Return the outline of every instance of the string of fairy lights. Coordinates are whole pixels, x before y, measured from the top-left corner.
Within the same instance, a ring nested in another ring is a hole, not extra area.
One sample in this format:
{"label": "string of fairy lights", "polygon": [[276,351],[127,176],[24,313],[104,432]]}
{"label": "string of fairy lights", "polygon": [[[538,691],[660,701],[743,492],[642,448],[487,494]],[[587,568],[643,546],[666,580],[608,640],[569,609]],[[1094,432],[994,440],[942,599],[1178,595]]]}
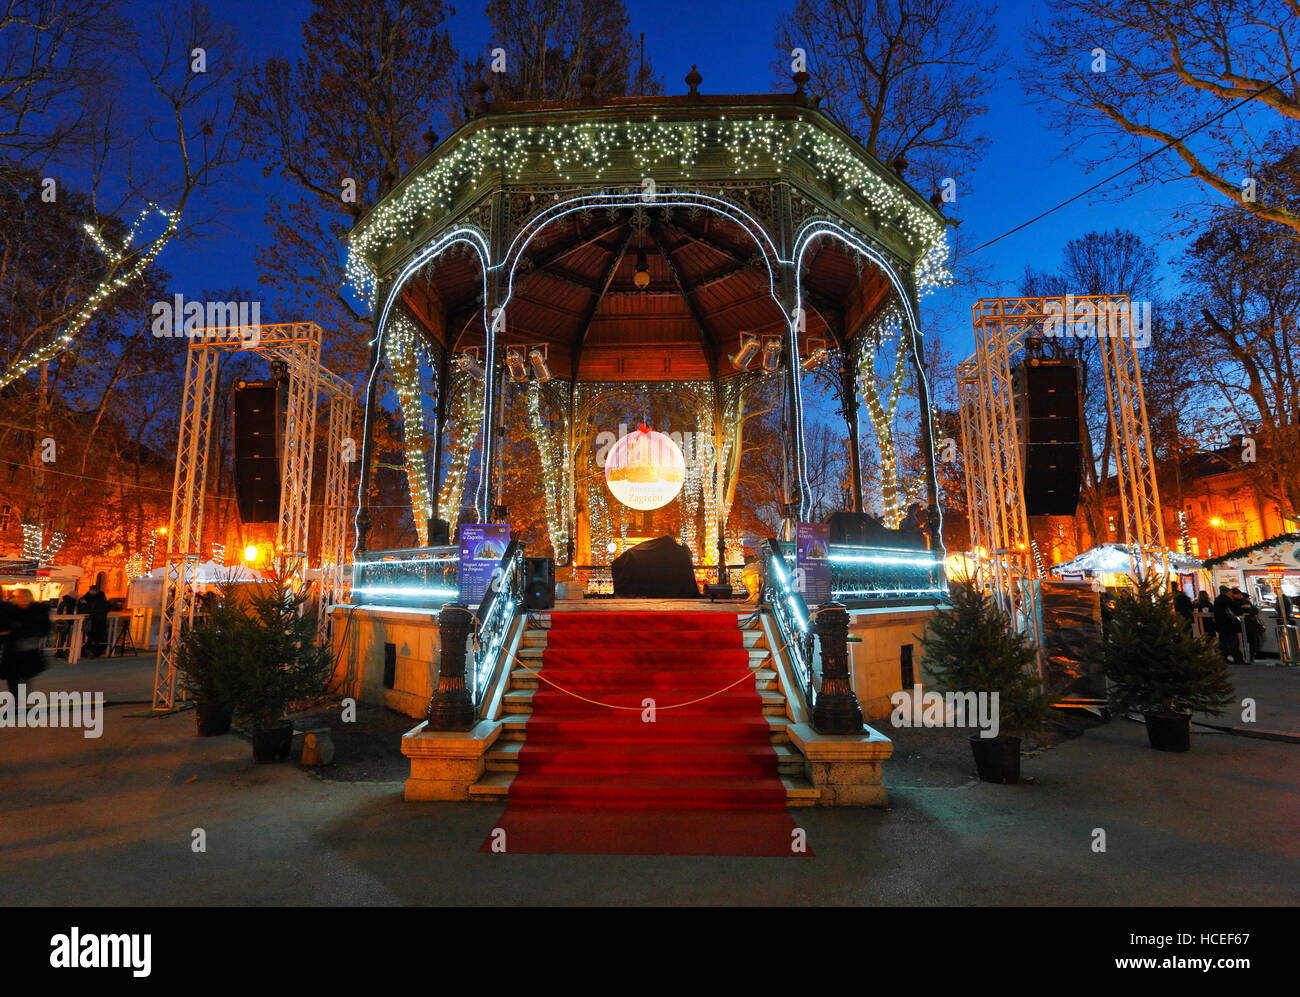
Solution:
{"label": "string of fairy lights", "polygon": [[[95,226],[88,223],[83,226],[93,243],[107,261],[107,274],[91,291],[69,319],[64,329],[49,342],[9,364],[0,375],[0,390],[18,380],[37,367],[52,360],[67,347],[90,322],[103,305],[114,295],[138,280],[145,272],[178,229],[180,212],[169,212],[151,203],[139,213],[118,244],[113,246]],[[167,220],[163,230],[124,271],[117,271],[129,257],[140,227],[155,212]]]}
{"label": "string of fairy lights", "polygon": [[47,563],[62,549],[65,543],[65,536],[61,531],[52,530],[49,545],[45,544],[45,529],[43,525],[35,523],[21,523],[23,555],[24,559]]}
{"label": "string of fairy lights", "polygon": [[478,440],[478,434],[483,415],[485,389],[483,384],[468,374],[454,369],[450,388],[453,398],[448,419],[452,433],[448,469],[438,496],[438,517],[449,523],[457,522],[472,453]]}
{"label": "string of fairy lights", "polygon": [[348,280],[359,289],[373,286],[374,273],[371,263],[400,241],[412,239],[434,219],[451,210],[459,193],[497,176],[504,183],[534,182],[542,175],[564,182],[598,183],[614,179],[626,180],[627,175],[677,177],[689,182],[703,155],[721,150],[721,165],[733,176],[810,170],[819,181],[833,183],[846,205],[891,221],[915,249],[918,285],[933,284],[946,269],[947,251],[944,222],[906,194],[906,188],[865,156],[862,150],[812,121],[769,114],[720,116],[712,119],[680,120],[657,114],[649,118],[566,120],[544,125],[487,121],[466,135],[425,170],[396,189],[350,234]]}
{"label": "string of fairy lights", "polygon": [[432,501],[423,446],[424,412],[423,396],[420,383],[418,337],[415,327],[405,315],[398,314],[392,321],[385,337],[385,349],[403,418],[405,461],[415,523],[420,546],[428,545],[428,521],[432,515]]}
{"label": "string of fairy lights", "polygon": [[556,435],[568,438],[568,418],[562,414],[558,431],[552,431],[541,413],[541,389],[537,381],[529,381],[526,402],[529,429],[539,455],[548,530],[552,547],[557,558],[562,558],[567,550],[571,532],[567,491],[571,481],[568,449],[559,445]]}

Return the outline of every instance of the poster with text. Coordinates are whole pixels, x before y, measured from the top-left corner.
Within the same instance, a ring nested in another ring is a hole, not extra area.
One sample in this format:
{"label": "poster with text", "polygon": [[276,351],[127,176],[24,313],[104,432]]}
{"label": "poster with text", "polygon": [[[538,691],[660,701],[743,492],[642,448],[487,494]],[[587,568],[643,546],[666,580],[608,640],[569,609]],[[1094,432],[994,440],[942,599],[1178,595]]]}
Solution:
{"label": "poster with text", "polygon": [[459,529],[459,601],[472,610],[476,610],[490,587],[494,573],[510,542],[510,529],[508,524],[462,524]]}
{"label": "poster with text", "polygon": [[801,523],[796,526],[796,581],[802,588],[802,594],[805,604],[811,608],[832,601],[829,555],[829,525],[824,523]]}

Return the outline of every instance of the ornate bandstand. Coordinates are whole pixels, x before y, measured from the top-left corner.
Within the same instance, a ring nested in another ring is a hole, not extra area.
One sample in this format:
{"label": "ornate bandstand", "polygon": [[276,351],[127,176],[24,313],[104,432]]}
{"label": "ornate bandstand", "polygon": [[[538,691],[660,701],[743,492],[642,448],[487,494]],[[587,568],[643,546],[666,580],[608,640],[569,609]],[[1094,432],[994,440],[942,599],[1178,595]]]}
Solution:
{"label": "ornate bandstand", "polygon": [[[746,394],[762,386],[778,398],[784,438],[783,514],[790,524],[809,518],[813,504],[804,423],[811,371],[836,356],[851,473],[847,513],[865,512],[858,408],[875,420],[882,408],[870,370],[888,343],[894,380],[914,383],[919,449],[916,540],[830,547],[834,601],[886,618],[913,605],[931,605],[945,588],[929,397],[918,317],[919,295],[942,279],[946,251],[944,216],[903,178],[904,164],[878,162],[796,82],[793,94],[706,96],[693,69],[686,96],[495,103],[482,82],[468,121],[441,142],[356,224],[349,236],[349,275],[373,306],[351,605],[335,610],[335,639],[346,680],[413,714],[456,682],[445,653],[435,692],[433,659],[457,595],[455,523],[509,521],[507,429],[531,434],[545,510],[545,541],[511,542],[500,561],[504,579],[471,612],[474,643],[461,688],[479,725],[500,716],[501,690],[527,620],[519,599],[522,555],[551,556],[562,570],[591,569],[587,590],[618,545],[605,481],[594,473],[601,434],[643,421],[645,398],[665,394],[689,421],[693,443],[680,496],[680,539],[723,583],[737,541],[727,530],[741,461]],[[813,643],[820,611],[802,598],[788,537],[763,542],[762,618],[789,676],[792,710],[814,711],[822,660]],[[406,442],[405,464],[418,545],[405,551],[376,551],[371,541],[379,410],[389,377],[400,407]],[[899,618],[896,635],[882,623],[872,648],[898,688],[900,643],[918,621]],[[858,696],[879,700],[881,689],[867,689],[855,648]],[[422,676],[402,687],[403,658]],[[429,614],[442,610],[441,637]]]}

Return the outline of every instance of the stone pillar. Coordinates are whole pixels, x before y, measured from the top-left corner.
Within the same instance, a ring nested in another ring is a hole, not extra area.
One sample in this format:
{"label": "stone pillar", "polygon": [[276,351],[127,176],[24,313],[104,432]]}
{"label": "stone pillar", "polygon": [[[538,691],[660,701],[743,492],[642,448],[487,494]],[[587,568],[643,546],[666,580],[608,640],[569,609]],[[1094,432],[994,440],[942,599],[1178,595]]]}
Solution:
{"label": "stone pillar", "polygon": [[863,715],[849,676],[847,642],[849,617],[844,605],[828,602],[817,611],[815,625],[821,648],[822,670],[822,686],[814,705],[812,723],[817,732],[823,734],[861,733],[863,729]]}
{"label": "stone pillar", "polygon": [[438,618],[440,634],[440,657],[438,686],[431,697],[427,712],[425,730],[430,731],[467,731],[473,728],[477,720],[477,713],[465,681],[467,640],[474,627],[474,617],[463,604],[452,603],[443,607]]}

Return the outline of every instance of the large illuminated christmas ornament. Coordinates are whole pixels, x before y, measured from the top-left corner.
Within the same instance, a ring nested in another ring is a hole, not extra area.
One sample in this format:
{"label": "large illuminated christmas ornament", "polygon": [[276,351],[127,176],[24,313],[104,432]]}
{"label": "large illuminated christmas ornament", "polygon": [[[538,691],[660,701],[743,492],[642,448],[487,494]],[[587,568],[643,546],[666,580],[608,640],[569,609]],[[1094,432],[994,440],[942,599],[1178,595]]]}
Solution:
{"label": "large illuminated christmas ornament", "polygon": [[620,502],[632,509],[645,511],[659,508],[674,500],[682,488],[685,475],[685,461],[681,450],[671,438],[644,425],[619,439],[607,453],[604,471],[608,488]]}

